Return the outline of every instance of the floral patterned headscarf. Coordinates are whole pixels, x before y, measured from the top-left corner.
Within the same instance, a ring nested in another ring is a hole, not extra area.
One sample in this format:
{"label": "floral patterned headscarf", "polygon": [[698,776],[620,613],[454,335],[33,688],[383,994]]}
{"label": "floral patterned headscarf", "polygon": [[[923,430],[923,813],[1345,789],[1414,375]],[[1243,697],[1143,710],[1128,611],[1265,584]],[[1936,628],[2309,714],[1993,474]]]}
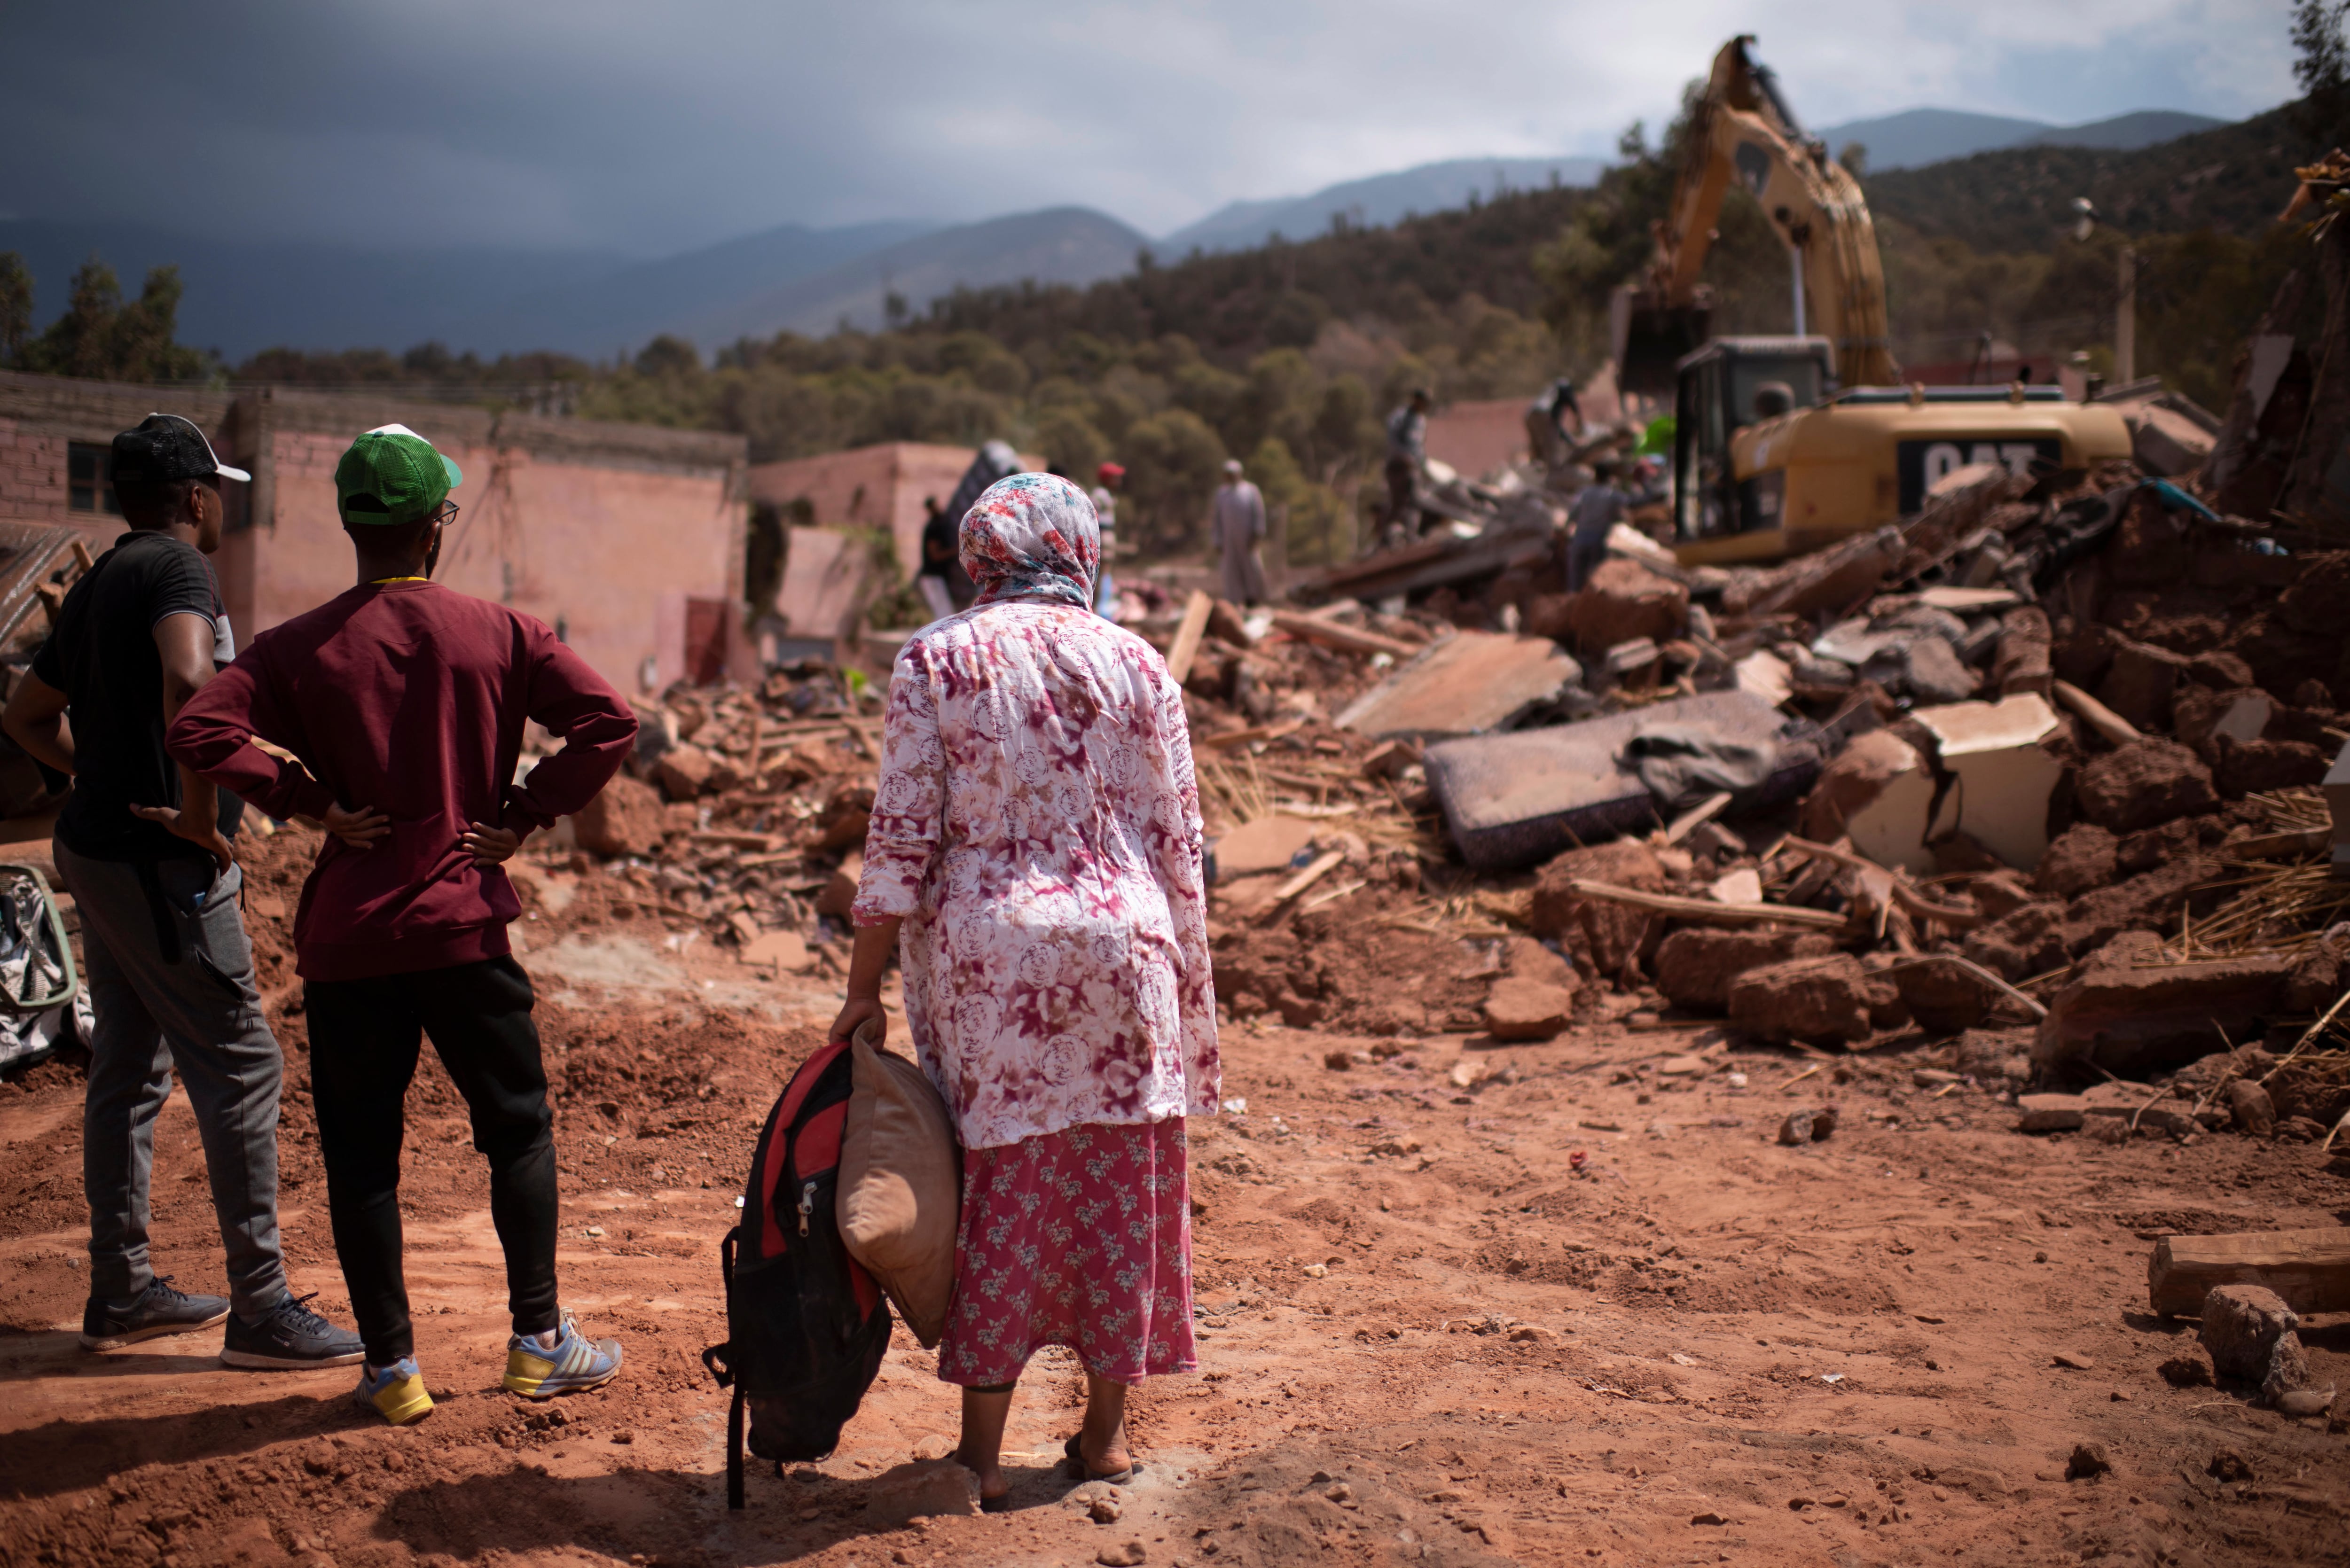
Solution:
{"label": "floral patterned headscarf", "polygon": [[1043,472],[1023,472],[1002,479],[986,490],[962,518],[958,533],[961,564],[980,589],[976,604],[1033,598],[1090,608],[1100,554],[1099,528],[1095,508],[1081,489],[1065,478]]}

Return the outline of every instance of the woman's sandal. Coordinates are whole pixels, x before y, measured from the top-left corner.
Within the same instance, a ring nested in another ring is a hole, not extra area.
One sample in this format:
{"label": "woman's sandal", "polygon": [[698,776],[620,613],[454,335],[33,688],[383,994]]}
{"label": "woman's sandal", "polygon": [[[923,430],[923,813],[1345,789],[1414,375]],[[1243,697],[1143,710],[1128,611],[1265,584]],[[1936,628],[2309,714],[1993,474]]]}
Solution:
{"label": "woman's sandal", "polygon": [[1064,1444],[1070,1475],[1080,1481],[1097,1481],[1114,1485],[1128,1483],[1139,1466],[1130,1462],[1126,1469],[1114,1472],[1093,1472],[1083,1459],[1080,1445],[1081,1435],[1074,1435]]}

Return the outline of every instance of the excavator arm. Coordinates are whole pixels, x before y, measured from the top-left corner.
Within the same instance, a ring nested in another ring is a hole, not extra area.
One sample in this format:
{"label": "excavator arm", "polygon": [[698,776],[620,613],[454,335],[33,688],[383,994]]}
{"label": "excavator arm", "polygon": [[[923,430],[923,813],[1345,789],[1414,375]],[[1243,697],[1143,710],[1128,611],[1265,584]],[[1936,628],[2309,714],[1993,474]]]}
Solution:
{"label": "excavator arm", "polygon": [[1640,285],[1620,289],[1614,311],[1617,361],[1627,389],[1663,392],[1671,389],[1674,360],[1703,341],[1710,298],[1700,280],[1723,200],[1733,179],[1752,193],[1798,263],[1804,318],[1797,330],[1826,337],[1833,344],[1838,379],[1845,386],[1896,384],[1899,374],[1889,349],[1883,275],[1870,215],[1857,182],[1829,156],[1824,144],[1804,133],[1768,69],[1749,57],[1752,36],[1738,36],[1714,58],[1707,90],[1696,109],[1668,216],[1655,226],[1655,254]]}

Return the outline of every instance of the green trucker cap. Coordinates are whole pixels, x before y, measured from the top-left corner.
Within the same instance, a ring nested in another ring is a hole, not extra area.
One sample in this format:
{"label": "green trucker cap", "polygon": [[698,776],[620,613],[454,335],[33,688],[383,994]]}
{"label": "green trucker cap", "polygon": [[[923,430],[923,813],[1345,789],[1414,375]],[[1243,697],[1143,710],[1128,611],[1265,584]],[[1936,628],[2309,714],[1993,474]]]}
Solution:
{"label": "green trucker cap", "polygon": [[396,423],[366,431],[357,438],[339,461],[335,474],[339,510],[346,524],[404,525],[434,514],[463,479],[459,466],[407,427]]}

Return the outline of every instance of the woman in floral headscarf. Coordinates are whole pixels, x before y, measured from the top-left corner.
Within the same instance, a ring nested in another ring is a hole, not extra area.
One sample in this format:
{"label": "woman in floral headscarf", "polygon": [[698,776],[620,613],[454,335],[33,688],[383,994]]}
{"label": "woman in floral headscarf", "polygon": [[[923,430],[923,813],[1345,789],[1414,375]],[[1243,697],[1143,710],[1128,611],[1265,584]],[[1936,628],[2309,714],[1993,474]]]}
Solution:
{"label": "woman in floral headscarf", "polygon": [[1120,1480],[1130,1468],[1123,1424],[1126,1388],[1147,1376],[1191,1370],[1185,1117],[1215,1110],[1219,1078],[1202,882],[1201,829],[1181,693],[1153,648],[1090,612],[1100,549],[1095,510],[1080,490],[1055,475],[1023,472],[992,485],[960,522],[960,559],[981,591],[972,608],[928,626],[906,643],[891,676],[878,793],[854,914],[858,929],[846,1004],[831,1031],[837,1040],[881,1014],[879,984],[893,948],[903,965],[907,1019],[922,1064],[952,1111],[966,1154],[954,1298],[939,1355],[939,1376],[964,1387],[961,1460],[979,1474],[986,1505],[1001,1509],[1006,1488],[998,1458],[1014,1383],[1033,1353],[1048,1344],[1073,1349],[1087,1372],[1088,1410],[1066,1451],[1082,1475]]}

